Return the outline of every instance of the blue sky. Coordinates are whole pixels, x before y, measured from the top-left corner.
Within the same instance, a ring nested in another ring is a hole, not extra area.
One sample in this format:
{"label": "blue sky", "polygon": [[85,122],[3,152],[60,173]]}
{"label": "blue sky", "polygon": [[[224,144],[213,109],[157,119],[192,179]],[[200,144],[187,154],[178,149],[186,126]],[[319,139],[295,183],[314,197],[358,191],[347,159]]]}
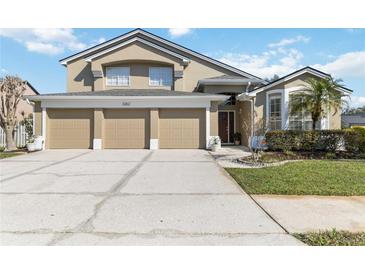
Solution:
{"label": "blue sky", "polygon": [[[304,66],[310,65],[325,72],[333,74],[335,78],[342,78],[346,86],[354,90],[352,102],[354,106],[365,104],[365,29],[145,29],[155,34],[239,68],[260,77],[271,77],[275,74],[282,76]],[[127,32],[132,29],[0,29],[0,74],[16,74],[27,80],[42,93],[59,92],[65,91],[66,83],[66,69],[59,64],[58,60],[86,48]]]}

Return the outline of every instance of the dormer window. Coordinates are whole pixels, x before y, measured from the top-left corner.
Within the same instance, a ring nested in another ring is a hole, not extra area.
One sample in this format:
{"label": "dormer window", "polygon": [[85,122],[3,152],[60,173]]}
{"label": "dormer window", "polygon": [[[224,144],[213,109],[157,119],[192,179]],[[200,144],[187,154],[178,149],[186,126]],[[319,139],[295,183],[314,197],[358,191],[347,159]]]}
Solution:
{"label": "dormer window", "polygon": [[106,85],[109,86],[129,86],[130,84],[130,68],[128,67],[107,67],[106,70]]}
{"label": "dormer window", "polygon": [[172,86],[172,69],[169,67],[150,67],[149,70],[149,85],[152,86]]}

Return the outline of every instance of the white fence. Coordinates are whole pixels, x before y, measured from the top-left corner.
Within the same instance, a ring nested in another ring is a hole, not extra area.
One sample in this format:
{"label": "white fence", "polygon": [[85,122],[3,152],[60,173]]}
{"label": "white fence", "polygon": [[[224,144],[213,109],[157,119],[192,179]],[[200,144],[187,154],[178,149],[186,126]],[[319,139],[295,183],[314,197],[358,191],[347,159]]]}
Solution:
{"label": "white fence", "polygon": [[[27,136],[26,135],[25,126],[23,125],[17,124],[15,132],[15,142],[17,147],[24,147],[26,144],[26,140]],[[0,127],[0,146],[5,146],[6,144],[6,139],[4,130]]]}

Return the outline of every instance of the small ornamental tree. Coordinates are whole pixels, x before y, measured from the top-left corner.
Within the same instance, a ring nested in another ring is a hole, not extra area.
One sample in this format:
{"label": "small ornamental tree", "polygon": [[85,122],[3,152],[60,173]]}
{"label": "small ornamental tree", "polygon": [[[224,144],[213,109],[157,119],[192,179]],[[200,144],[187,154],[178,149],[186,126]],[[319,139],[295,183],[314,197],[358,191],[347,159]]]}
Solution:
{"label": "small ornamental tree", "polygon": [[0,125],[3,129],[5,133],[6,141],[6,150],[10,151],[16,149],[14,138],[14,133],[17,121],[16,116],[16,112],[18,104],[19,103],[26,88],[26,83],[20,78],[16,76],[6,76],[2,79],[0,79]]}
{"label": "small ornamental tree", "polygon": [[323,117],[324,117],[329,109],[334,111],[333,115],[340,111],[341,107],[348,103],[343,99],[344,95],[338,91],[339,88],[343,88],[342,81],[340,80],[335,80],[331,78],[321,79],[310,78],[306,80],[307,85],[303,85],[301,89],[296,93],[292,95],[291,109],[290,111],[293,116],[299,112],[306,111],[311,114],[312,122],[312,129],[315,130],[315,126],[318,121]]}

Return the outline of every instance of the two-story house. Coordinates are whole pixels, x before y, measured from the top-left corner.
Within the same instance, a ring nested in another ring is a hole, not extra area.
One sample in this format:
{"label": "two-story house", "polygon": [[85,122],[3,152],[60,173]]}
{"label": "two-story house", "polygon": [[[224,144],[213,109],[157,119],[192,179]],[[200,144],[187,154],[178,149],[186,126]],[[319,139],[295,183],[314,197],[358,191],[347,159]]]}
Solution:
{"label": "two-story house", "polygon": [[[214,136],[219,136],[223,144],[232,144],[235,131],[242,134],[242,144],[248,145],[250,138],[254,133],[258,121],[264,119],[272,129],[287,128],[305,129],[310,128],[310,119],[305,115],[290,117],[288,113],[289,94],[299,88],[307,77],[327,78],[329,75],[309,67],[304,68],[270,83],[256,76],[218,61],[209,57],[140,29],[137,29],[61,60],[59,62],[67,68],[67,93],[37,95],[29,97],[35,104],[35,134],[45,137],[45,148],[147,148],[151,149],[166,148],[208,148]],[[340,128],[340,116],[329,112],[318,127],[329,129]],[[342,89],[338,92],[349,93],[349,89]]]}

